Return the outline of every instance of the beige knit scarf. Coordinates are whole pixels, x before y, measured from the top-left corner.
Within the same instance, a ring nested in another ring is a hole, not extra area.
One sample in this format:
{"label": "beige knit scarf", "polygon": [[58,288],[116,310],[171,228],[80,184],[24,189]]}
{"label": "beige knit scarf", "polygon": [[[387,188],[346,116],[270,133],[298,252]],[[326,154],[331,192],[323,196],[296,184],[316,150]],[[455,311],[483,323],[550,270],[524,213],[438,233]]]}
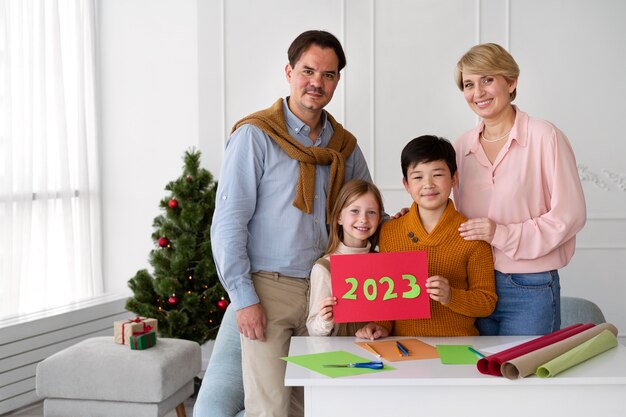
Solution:
{"label": "beige knit scarf", "polygon": [[329,195],[327,200],[326,217],[328,223],[333,205],[343,184],[345,176],[345,161],[351,154],[356,146],[356,138],[332,117],[328,112],[326,113],[334,132],[326,148],[304,146],[289,135],[283,113],[283,99],[281,98],[274,103],[270,108],[257,112],[245,117],[236,123],[231,133],[244,124],[251,124],[262,130],[274,140],[288,156],[300,162],[300,169],[293,206],[310,215],[313,210],[314,190],[316,170],[316,165],[330,165],[330,174]]}

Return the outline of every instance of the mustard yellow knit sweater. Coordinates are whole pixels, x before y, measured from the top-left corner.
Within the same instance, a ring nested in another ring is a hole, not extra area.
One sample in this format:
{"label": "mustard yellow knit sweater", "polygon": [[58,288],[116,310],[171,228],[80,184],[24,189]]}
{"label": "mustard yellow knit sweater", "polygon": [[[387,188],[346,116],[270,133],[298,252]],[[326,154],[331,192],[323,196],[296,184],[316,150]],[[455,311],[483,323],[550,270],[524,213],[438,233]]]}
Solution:
{"label": "mustard yellow knit sweater", "polygon": [[[455,210],[453,201],[449,200],[447,207],[438,223],[430,234],[426,232],[420,220],[415,202],[412,206],[410,212],[399,218],[385,223],[381,230],[379,246],[382,252],[424,250],[428,252],[428,264],[429,276],[439,275],[448,279],[451,287],[451,300],[447,306],[430,299],[431,318],[394,321],[382,321],[377,323],[390,330],[390,335],[401,336],[470,336],[479,334],[475,324],[475,318],[488,316],[494,310],[497,299],[495,285],[493,259],[490,245],[483,241],[467,241],[459,236],[458,226],[467,219]],[[427,295],[423,287],[422,294]]]}

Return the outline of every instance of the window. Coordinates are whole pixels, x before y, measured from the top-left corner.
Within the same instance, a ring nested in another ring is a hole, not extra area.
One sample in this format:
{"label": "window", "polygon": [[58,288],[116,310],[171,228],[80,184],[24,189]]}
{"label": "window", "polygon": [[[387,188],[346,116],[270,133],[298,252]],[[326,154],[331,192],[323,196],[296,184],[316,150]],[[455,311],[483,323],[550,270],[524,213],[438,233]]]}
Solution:
{"label": "window", "polygon": [[65,0],[56,2],[43,0],[0,0],[0,317],[33,312],[66,304],[102,293],[98,164],[95,60],[95,0]]}

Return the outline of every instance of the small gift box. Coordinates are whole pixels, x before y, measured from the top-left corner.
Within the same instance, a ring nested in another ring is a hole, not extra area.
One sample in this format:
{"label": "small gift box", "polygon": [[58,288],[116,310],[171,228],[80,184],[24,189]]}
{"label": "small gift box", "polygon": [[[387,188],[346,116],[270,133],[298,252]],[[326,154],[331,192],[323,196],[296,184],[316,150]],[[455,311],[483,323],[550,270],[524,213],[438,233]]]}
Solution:
{"label": "small gift box", "polygon": [[140,317],[135,317],[137,318],[118,321],[114,321],[114,337],[115,343],[128,345],[130,343],[130,339],[134,332],[144,331],[144,326],[150,326],[153,331],[157,333],[157,320],[152,318]]}
{"label": "small gift box", "polygon": [[145,325],[143,329],[139,331],[133,332],[130,339],[130,348],[133,350],[141,350],[150,348],[156,344],[156,333],[152,330],[151,326]]}

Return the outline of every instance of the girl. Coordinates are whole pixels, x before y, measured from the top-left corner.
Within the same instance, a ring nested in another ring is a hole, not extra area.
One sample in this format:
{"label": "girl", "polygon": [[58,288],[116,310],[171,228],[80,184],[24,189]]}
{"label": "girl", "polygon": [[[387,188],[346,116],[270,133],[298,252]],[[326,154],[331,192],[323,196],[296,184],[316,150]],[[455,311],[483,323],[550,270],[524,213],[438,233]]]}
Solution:
{"label": "girl", "polygon": [[364,180],[352,180],[344,184],[337,198],[330,217],[330,225],[329,242],[325,255],[316,262],[311,271],[310,282],[311,287],[310,294],[309,313],[307,321],[307,328],[310,336],[353,336],[363,323],[343,323],[335,325],[333,318],[333,307],[337,302],[336,297],[332,297],[329,259],[331,255],[354,254],[360,254],[375,252],[384,209],[381,195],[376,186]]}

